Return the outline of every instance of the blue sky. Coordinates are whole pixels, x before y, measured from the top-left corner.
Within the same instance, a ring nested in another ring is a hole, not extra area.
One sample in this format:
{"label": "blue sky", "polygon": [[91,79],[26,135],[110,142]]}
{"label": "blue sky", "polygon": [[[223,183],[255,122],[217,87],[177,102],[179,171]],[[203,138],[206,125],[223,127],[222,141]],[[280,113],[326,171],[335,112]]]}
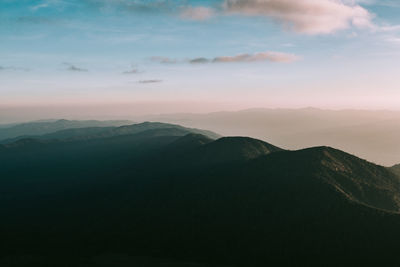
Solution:
{"label": "blue sky", "polygon": [[258,107],[299,107],[389,109],[400,109],[400,77],[397,72],[400,66],[400,1],[310,0],[232,0],[211,1],[125,0],[0,0],[0,106],[53,105],[96,105],[125,103],[178,103],[184,111],[191,111],[191,103],[204,104],[204,111],[230,108],[235,109]]}

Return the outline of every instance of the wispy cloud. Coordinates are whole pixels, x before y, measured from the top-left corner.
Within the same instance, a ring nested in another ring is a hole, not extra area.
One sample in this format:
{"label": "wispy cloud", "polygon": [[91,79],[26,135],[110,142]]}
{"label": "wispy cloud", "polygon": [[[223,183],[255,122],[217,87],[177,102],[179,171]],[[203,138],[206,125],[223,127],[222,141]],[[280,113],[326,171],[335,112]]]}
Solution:
{"label": "wispy cloud", "polygon": [[160,83],[164,81],[162,80],[155,79],[152,79],[148,80],[142,80],[138,81],[138,83],[145,84],[156,83]]}
{"label": "wispy cloud", "polygon": [[52,8],[56,8],[59,10],[61,10],[68,6],[72,6],[75,5],[76,7],[76,3],[73,2],[75,1],[63,0],[44,0],[42,1],[34,1],[36,2],[34,5],[30,6],[30,10],[34,12],[38,11],[41,9]]}
{"label": "wispy cloud", "polygon": [[378,26],[377,30],[383,32],[393,32],[400,31],[400,25],[384,25],[379,27]]}
{"label": "wispy cloud", "polygon": [[151,61],[160,63],[165,64],[172,64],[177,63],[177,60],[170,58],[166,57],[154,56],[150,58]]}
{"label": "wispy cloud", "polygon": [[202,57],[198,58],[191,59],[190,58],[189,63],[194,64],[198,64],[209,63],[210,61],[209,59]]}
{"label": "wispy cloud", "polygon": [[30,71],[30,69],[29,68],[25,68],[12,66],[0,66],[0,71]]}
{"label": "wispy cloud", "polygon": [[67,71],[76,72],[88,72],[88,70],[83,68],[78,67],[70,63],[66,62],[64,62],[63,65],[64,65],[68,68],[66,68]]}
{"label": "wispy cloud", "polygon": [[243,62],[260,62],[265,61],[281,63],[288,63],[296,61],[300,58],[296,55],[278,52],[273,52],[267,51],[269,52],[264,52],[253,54],[242,54],[234,56],[227,56],[217,57],[212,60],[212,62],[218,63]]}
{"label": "wispy cloud", "polygon": [[124,71],[123,74],[137,74],[140,72],[136,69],[130,69],[132,70]]}
{"label": "wispy cloud", "polygon": [[296,55],[292,54],[279,52],[267,51],[268,52],[263,52],[251,54],[246,53],[232,56],[220,56],[212,58],[199,57],[190,59],[182,60],[173,59],[165,57],[160,57],[162,60],[155,61],[161,63],[185,63],[196,64],[219,63],[242,63],[263,62],[288,63],[296,61],[300,59],[300,57]]}
{"label": "wispy cloud", "polygon": [[371,5],[381,6],[388,7],[396,8],[400,8],[400,4],[398,0],[352,0],[354,1],[358,2],[356,3]]}
{"label": "wispy cloud", "polygon": [[43,8],[46,8],[50,5],[47,3],[42,3],[35,5],[30,7],[30,8],[32,11],[36,11]]}
{"label": "wispy cloud", "polygon": [[126,71],[122,72],[122,74],[137,74],[141,72],[134,66],[132,66],[131,69]]}

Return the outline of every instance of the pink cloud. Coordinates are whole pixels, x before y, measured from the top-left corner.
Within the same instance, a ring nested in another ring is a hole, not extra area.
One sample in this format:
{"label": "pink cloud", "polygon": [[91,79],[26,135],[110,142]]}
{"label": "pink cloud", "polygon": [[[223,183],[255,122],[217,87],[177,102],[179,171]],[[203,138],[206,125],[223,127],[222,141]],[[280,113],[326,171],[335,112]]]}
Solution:
{"label": "pink cloud", "polygon": [[180,15],[182,18],[192,20],[198,20],[200,21],[208,19],[214,16],[214,11],[212,8],[204,7],[187,7],[183,9]]}
{"label": "pink cloud", "polygon": [[339,0],[225,0],[223,7],[228,14],[237,14],[249,16],[265,16],[273,19],[283,24],[285,28],[293,30],[300,33],[311,34],[328,34],[340,30],[346,29],[352,26],[360,28],[373,27],[372,21],[373,15],[367,10],[359,5]]}

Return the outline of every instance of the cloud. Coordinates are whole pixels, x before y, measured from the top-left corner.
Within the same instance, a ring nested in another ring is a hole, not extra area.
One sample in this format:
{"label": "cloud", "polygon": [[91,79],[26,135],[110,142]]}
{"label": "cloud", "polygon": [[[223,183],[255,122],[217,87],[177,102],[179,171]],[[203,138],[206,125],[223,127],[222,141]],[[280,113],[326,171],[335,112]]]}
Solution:
{"label": "cloud", "polygon": [[185,7],[181,12],[180,17],[184,19],[194,20],[201,21],[209,19],[214,16],[215,12],[214,9],[207,7]]}
{"label": "cloud", "polygon": [[365,1],[358,0],[362,3],[365,3],[371,5],[381,6],[388,7],[396,8],[400,8],[400,2],[399,4],[398,0],[363,0]]}
{"label": "cloud", "polygon": [[301,58],[293,54],[278,52],[266,51],[268,52],[263,52],[252,54],[241,54],[233,56],[224,56],[216,57],[212,59],[209,59],[201,57],[188,60],[189,63],[194,64],[217,63],[239,63],[264,62],[268,61],[278,63],[288,63],[296,61]]}
{"label": "cloud", "polygon": [[29,68],[25,68],[10,66],[0,66],[0,71],[30,71],[30,69]]}
{"label": "cloud", "polygon": [[46,8],[50,5],[47,3],[42,3],[40,4],[36,4],[38,5],[31,6],[31,10],[34,11],[36,11],[43,8]]}
{"label": "cloud", "polygon": [[139,70],[134,68],[132,69],[127,71],[121,72],[124,74],[138,74],[139,72]]}
{"label": "cloud", "polygon": [[165,64],[173,64],[177,63],[177,60],[171,58],[165,57],[155,56],[150,58],[151,61],[160,63]]}
{"label": "cloud", "polygon": [[156,83],[161,83],[162,81],[163,80],[152,79],[150,80],[141,80],[137,83],[145,84]]}
{"label": "cloud", "polygon": [[[375,4],[383,0],[378,1],[374,0],[220,0],[211,2],[207,5],[200,6],[193,0],[83,0],[79,2],[81,7],[87,7],[102,12],[110,12],[114,11],[123,12],[130,12],[146,14],[166,14],[179,17],[188,20],[204,21],[216,16],[232,15],[255,16],[263,16],[271,19],[283,25],[287,29],[300,33],[307,34],[329,34],[341,30],[353,27],[360,28],[374,28],[372,21],[374,15],[360,5],[368,5]],[[43,8],[47,5],[64,2],[60,0],[48,0],[42,4],[36,7]],[[395,1],[384,1],[387,3],[392,3]]]}
{"label": "cloud", "polygon": [[373,15],[367,10],[356,3],[352,4],[347,1],[337,0],[225,0],[223,4],[224,11],[228,14],[236,14],[248,16],[264,16],[272,19],[282,24],[286,28],[299,33],[310,34],[329,34],[339,30],[347,29],[353,26],[359,28],[367,28],[373,26],[372,21]]}
{"label": "cloud", "polygon": [[67,66],[67,70],[66,68],[67,71],[76,72],[88,72],[88,70],[86,69],[82,69],[84,68],[77,67],[74,65],[70,63],[66,63],[66,62],[62,64]]}
{"label": "cloud", "polygon": [[400,25],[383,25],[385,26],[380,26],[378,29],[379,31],[384,32],[393,32],[400,31]]}
{"label": "cloud", "polygon": [[209,63],[210,61],[210,60],[206,58],[200,57],[201,58],[197,58],[191,59],[190,58],[189,63],[194,64],[200,64]]}
{"label": "cloud", "polygon": [[286,63],[293,62],[299,59],[299,57],[295,55],[291,54],[284,53],[278,52],[260,52],[262,53],[250,54],[242,54],[234,56],[231,56],[217,57],[213,59],[213,62],[219,63],[220,62],[226,63],[233,62],[255,62],[268,61],[273,62]]}
{"label": "cloud", "polygon": [[185,63],[196,64],[219,63],[231,63],[240,62],[244,63],[259,62],[266,62],[266,61],[278,63],[290,63],[296,61],[300,59],[300,57],[296,55],[288,53],[277,52],[271,51],[266,51],[253,54],[242,54],[231,56],[220,56],[212,58],[199,57],[179,60],[167,57],[151,57],[150,59],[154,62],[165,64]]}

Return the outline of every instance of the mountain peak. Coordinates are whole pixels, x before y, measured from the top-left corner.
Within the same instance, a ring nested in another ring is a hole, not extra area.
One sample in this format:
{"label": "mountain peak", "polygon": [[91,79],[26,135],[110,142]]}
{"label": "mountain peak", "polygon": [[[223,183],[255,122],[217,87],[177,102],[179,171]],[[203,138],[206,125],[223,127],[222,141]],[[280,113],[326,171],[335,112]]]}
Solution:
{"label": "mountain peak", "polygon": [[282,149],[260,140],[255,139],[247,137],[223,137],[214,141],[201,146],[197,152],[198,162],[219,163],[241,161],[245,161],[249,160],[278,151],[282,151]]}

